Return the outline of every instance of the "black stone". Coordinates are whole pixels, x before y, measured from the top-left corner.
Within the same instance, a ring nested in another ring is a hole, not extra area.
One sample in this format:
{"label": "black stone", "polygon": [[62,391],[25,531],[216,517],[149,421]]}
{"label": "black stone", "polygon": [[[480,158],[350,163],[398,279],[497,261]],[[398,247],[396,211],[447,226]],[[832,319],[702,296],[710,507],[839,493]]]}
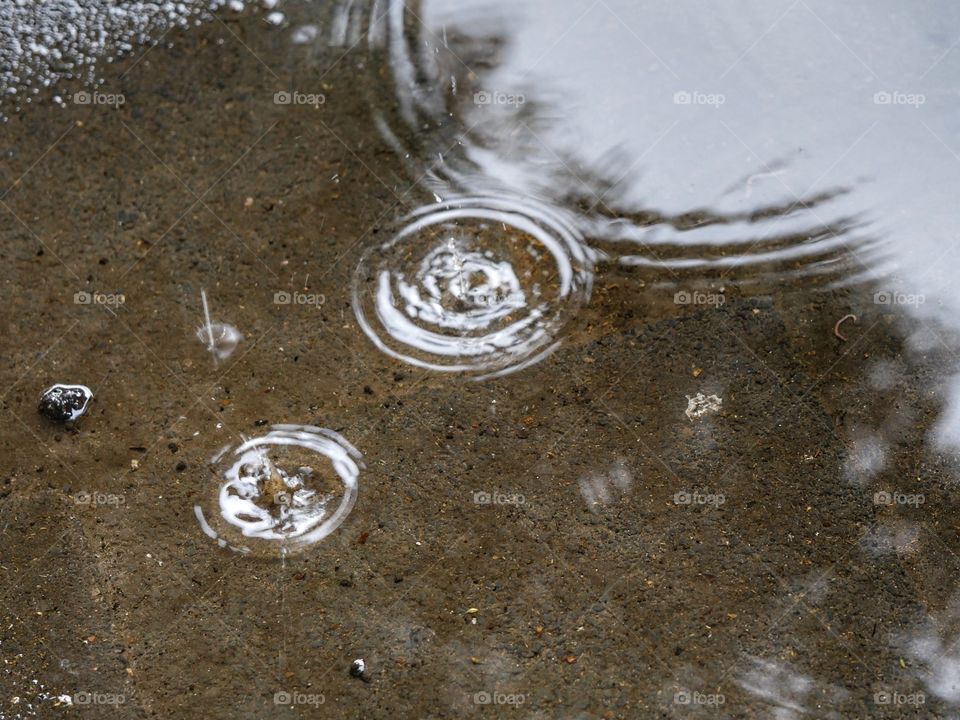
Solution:
{"label": "black stone", "polygon": [[54,422],[66,422],[78,419],[85,411],[93,394],[83,386],[65,385],[53,385],[45,391],[41,396],[38,407],[39,412]]}

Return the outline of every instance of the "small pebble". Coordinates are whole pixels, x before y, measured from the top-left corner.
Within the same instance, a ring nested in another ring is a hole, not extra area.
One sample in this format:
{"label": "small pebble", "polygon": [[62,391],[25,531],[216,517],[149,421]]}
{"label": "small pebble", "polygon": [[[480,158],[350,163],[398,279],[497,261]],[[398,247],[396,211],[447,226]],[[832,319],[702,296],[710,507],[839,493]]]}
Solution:
{"label": "small pebble", "polygon": [[93,396],[92,391],[84,385],[71,385],[55,384],[44,391],[39,400],[38,409],[41,414],[56,422],[73,422],[85,413]]}
{"label": "small pebble", "polygon": [[363,678],[364,673],[366,668],[364,659],[355,659],[352,663],[350,669],[350,675],[357,678]]}

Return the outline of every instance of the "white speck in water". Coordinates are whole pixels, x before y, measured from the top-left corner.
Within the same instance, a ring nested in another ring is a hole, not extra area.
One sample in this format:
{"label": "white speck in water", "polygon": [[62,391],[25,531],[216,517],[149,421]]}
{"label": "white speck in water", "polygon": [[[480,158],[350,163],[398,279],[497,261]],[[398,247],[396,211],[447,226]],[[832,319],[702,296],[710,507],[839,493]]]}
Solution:
{"label": "white speck in water", "polygon": [[281,12],[270,12],[265,18],[266,22],[272,25],[277,26],[281,25],[284,22],[285,18],[284,14]]}
{"label": "white speck in water", "polygon": [[716,395],[705,396],[703,393],[699,392],[693,397],[687,396],[688,404],[685,413],[691,421],[698,419],[707,414],[718,412],[721,408],[723,399]]}

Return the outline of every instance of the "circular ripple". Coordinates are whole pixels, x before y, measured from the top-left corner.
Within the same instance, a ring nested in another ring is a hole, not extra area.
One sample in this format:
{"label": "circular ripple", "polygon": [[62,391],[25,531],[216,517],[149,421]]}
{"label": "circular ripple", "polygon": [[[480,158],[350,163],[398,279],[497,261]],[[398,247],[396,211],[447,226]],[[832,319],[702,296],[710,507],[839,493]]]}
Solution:
{"label": "circular ripple", "polygon": [[589,297],[592,281],[591,254],[574,228],[557,213],[545,208],[492,197],[471,197],[426,206],[409,217],[409,224],[388,242],[369,251],[361,261],[354,279],[354,309],[361,328],[380,350],[409,364],[441,371],[479,373],[483,377],[502,375],[537,362],[556,348],[558,331]]}
{"label": "circular ripple", "polygon": [[267,555],[283,555],[298,551],[326,537],[340,525],[352,509],[357,497],[359,471],[363,466],[361,454],[336,432],[311,426],[295,425],[275,425],[265,436],[245,440],[240,446],[223,448],[211,461],[220,483],[208,495],[206,513],[203,506],[197,504],[194,509],[202,530],[222,546],[243,553],[257,552]]}

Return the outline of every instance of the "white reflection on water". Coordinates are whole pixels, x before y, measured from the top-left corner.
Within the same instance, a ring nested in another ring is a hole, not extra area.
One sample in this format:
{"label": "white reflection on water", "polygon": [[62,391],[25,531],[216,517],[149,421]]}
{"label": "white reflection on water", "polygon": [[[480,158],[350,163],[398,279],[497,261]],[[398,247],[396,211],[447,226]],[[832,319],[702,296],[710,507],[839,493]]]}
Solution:
{"label": "white reflection on water", "polygon": [[956,595],[943,612],[929,618],[927,624],[906,643],[910,653],[923,669],[918,674],[925,683],[929,691],[945,701],[954,704],[960,703],[960,630],[957,623],[960,618],[960,595]]}
{"label": "white reflection on water", "polygon": [[634,480],[633,476],[623,460],[618,460],[607,472],[595,472],[579,479],[578,484],[583,497],[590,510],[596,510],[598,505],[606,505],[616,501],[630,490]]}
{"label": "white reflection on water", "polygon": [[[407,7],[399,0],[379,0],[370,11],[369,39],[387,45],[399,117],[416,132],[410,148],[380,115],[377,121],[404,158],[426,159],[426,184],[436,192],[500,192],[578,210],[583,234],[625,263],[666,273],[715,271],[728,272],[776,263],[779,277],[823,276],[839,282],[874,281],[895,274],[905,296],[926,296],[926,306],[897,309],[941,318],[935,299],[960,310],[960,296],[951,291],[959,262],[954,251],[960,209],[954,201],[960,175],[960,104],[954,84],[960,65],[950,27],[960,27],[960,5],[938,1],[914,8],[889,0],[877,4],[751,0],[721,9],[685,0],[654,8],[626,0],[593,4],[536,0],[519,5],[505,0],[426,0]],[[347,3],[343,13],[355,17],[355,4]]]}
{"label": "white reflection on water", "polygon": [[738,682],[743,689],[769,706],[770,715],[778,720],[796,720],[802,717],[840,717],[832,708],[840,704],[849,695],[844,689],[831,685],[818,686],[812,679],[785,663],[766,660],[758,657],[746,657],[748,666],[739,673]]}

